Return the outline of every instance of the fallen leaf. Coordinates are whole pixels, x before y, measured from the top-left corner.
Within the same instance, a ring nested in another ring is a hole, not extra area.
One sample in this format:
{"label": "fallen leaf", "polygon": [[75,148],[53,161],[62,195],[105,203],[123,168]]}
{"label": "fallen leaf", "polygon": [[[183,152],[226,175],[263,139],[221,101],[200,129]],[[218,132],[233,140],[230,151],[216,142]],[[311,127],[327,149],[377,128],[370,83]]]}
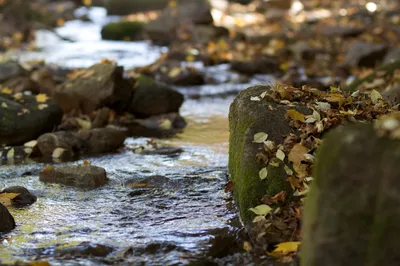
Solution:
{"label": "fallen leaf", "polygon": [[253,142],[256,143],[263,143],[267,140],[268,136],[268,134],[264,132],[260,132],[256,134],[255,133]]}
{"label": "fallen leaf", "polygon": [[381,99],[383,99],[383,98],[379,92],[375,90],[372,90],[371,94],[370,95],[372,103],[375,104]]}
{"label": "fallen leaf", "polygon": [[18,193],[1,193],[0,196],[0,203],[7,207],[7,206],[11,206],[12,204],[12,200],[20,194]]}
{"label": "fallen leaf", "polygon": [[43,103],[47,101],[49,99],[47,95],[42,93],[37,95],[36,96],[36,101],[39,103]]}
{"label": "fallen leaf", "polygon": [[4,89],[3,87],[0,91],[2,93],[7,94],[11,94],[12,92],[12,90],[6,87]]}
{"label": "fallen leaf", "polygon": [[267,178],[268,174],[268,169],[265,167],[261,169],[259,173],[259,176],[261,180],[263,180]]}
{"label": "fallen leaf", "polygon": [[305,115],[293,109],[287,111],[285,116],[287,117],[285,118],[290,118],[295,121],[305,122]]}
{"label": "fallen leaf", "polygon": [[39,104],[38,107],[39,110],[42,110],[48,107],[48,105],[46,104]]}
{"label": "fallen leaf", "polygon": [[251,246],[250,242],[246,241],[244,241],[243,245],[243,249],[248,252],[250,252],[252,250],[252,246]]}
{"label": "fallen leaf", "polygon": [[252,97],[249,99],[252,101],[261,101],[260,97],[256,96]]}
{"label": "fallen leaf", "polygon": [[257,206],[253,208],[248,209],[257,215],[262,215],[262,216],[266,215],[272,211],[272,208],[269,206],[265,204],[262,204]]}
{"label": "fallen leaf", "polygon": [[7,103],[3,102],[1,103],[1,107],[7,109],[8,107]]}
{"label": "fallen leaf", "polygon": [[296,253],[298,250],[301,243],[302,242],[285,242],[277,245],[275,249],[271,252],[267,254],[274,257],[281,257],[286,256],[291,253]]}
{"label": "fallen leaf", "polygon": [[306,160],[305,154],[307,154],[309,150],[300,143],[296,143],[291,150],[288,155],[288,159],[290,163],[291,162],[296,165],[300,164],[302,161]]}
{"label": "fallen leaf", "polygon": [[83,165],[90,165],[93,163],[91,161],[85,160],[83,161]]}
{"label": "fallen leaf", "polygon": [[278,151],[277,149],[276,156],[279,160],[284,161],[285,157],[286,157],[285,153],[281,150],[279,149]]}

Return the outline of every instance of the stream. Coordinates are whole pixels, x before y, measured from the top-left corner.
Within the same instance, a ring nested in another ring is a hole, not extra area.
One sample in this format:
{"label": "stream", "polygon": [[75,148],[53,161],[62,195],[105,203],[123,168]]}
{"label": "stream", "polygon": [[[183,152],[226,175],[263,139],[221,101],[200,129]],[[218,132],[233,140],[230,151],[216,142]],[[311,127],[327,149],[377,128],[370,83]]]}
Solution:
{"label": "stream", "polygon": [[[81,164],[84,159],[91,161],[92,165],[104,167],[110,180],[106,186],[88,192],[55,184],[45,184],[39,181],[39,172],[46,165],[39,163],[0,166],[0,188],[22,184],[38,196],[38,201],[30,207],[19,209],[10,209],[17,223],[17,228],[0,239],[0,259],[4,264],[19,260],[28,261],[38,259],[49,261],[53,265],[207,265],[203,258],[212,245],[210,240],[221,234],[235,235],[240,227],[231,194],[223,192],[227,179],[228,145],[229,134],[228,125],[229,106],[237,92],[253,84],[271,82],[270,76],[258,76],[244,85],[227,82],[236,78],[236,74],[229,71],[227,64],[200,69],[221,83],[194,87],[177,87],[187,98],[181,109],[181,114],[189,123],[184,132],[170,139],[159,140],[164,144],[183,148],[183,153],[171,155],[141,155],[124,148],[120,153],[85,158],[73,163]],[[66,68],[87,67],[105,58],[114,60],[127,69],[153,63],[166,48],[153,46],[146,42],[124,42],[102,41],[100,35],[101,25],[116,18],[106,16],[105,10],[101,8],[91,8],[88,15],[93,22],[70,21],[56,31],[61,35],[70,38],[76,42],[65,42],[48,32],[39,32],[36,40],[40,51],[20,53],[19,60],[42,59]],[[61,247],[74,246],[82,242],[111,246],[114,251],[105,258],[81,257],[67,257],[58,255],[57,250]],[[159,188],[138,192],[123,185],[129,180],[134,180],[153,175],[162,175],[170,181]],[[213,265],[252,265],[244,260],[245,255],[231,255],[231,259],[216,260]],[[127,138],[125,145],[130,146],[145,144],[148,138]],[[85,12],[84,8],[76,12]],[[193,95],[201,95],[195,99]]]}

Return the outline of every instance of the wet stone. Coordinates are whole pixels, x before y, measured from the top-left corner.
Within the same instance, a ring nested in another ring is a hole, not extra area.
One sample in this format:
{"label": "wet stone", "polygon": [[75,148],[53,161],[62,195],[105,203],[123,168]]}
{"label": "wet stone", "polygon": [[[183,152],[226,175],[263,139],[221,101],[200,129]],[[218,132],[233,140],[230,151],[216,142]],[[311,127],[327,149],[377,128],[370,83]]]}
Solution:
{"label": "wet stone", "polygon": [[63,248],[58,248],[55,250],[55,254],[64,257],[105,257],[107,256],[115,250],[112,247],[100,244],[96,244],[88,242],[83,242],[78,245],[73,247]]}
{"label": "wet stone", "polygon": [[15,228],[16,225],[14,219],[5,206],[0,203],[0,233],[3,233],[8,232]]}
{"label": "wet stone", "polygon": [[22,207],[30,205],[36,202],[37,201],[37,197],[30,192],[29,190],[24,187],[20,186],[14,186],[3,189],[1,192],[0,190],[0,195],[3,193],[14,193],[19,194],[11,200],[13,206],[18,207]]}

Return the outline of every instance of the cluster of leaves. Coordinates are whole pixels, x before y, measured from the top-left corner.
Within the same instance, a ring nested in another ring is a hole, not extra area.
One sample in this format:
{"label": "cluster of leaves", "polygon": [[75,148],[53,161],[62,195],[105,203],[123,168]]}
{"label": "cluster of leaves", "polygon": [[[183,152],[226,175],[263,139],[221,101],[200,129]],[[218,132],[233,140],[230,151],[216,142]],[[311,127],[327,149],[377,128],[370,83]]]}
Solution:
{"label": "cluster of leaves", "polygon": [[[353,93],[346,92],[334,87],[327,91],[323,91],[305,86],[300,89],[288,86],[277,85],[259,95],[251,97],[251,101],[263,101],[274,102],[288,107],[284,117],[297,134],[289,134],[282,143],[276,143],[268,139],[268,133],[260,132],[254,135],[254,142],[263,146],[263,151],[257,155],[257,160],[266,165],[259,171],[259,179],[267,180],[269,167],[283,167],[287,176],[286,180],[290,183],[293,190],[293,195],[288,195],[284,190],[272,197],[265,196],[262,200],[263,204],[249,210],[257,215],[253,221],[255,225],[255,239],[262,244],[267,244],[265,238],[269,242],[296,241],[300,240],[300,224],[302,197],[309,192],[309,183],[313,180],[311,171],[314,163],[316,150],[321,145],[323,134],[333,128],[346,123],[358,123],[375,121],[376,129],[383,135],[388,135],[395,138],[400,138],[400,113],[397,106],[392,106],[385,102],[378,91],[366,92],[357,91]],[[284,251],[282,255],[284,259],[289,259]],[[269,110],[274,111],[273,106],[269,104]],[[298,110],[307,110],[307,113],[303,113]],[[296,200],[286,200],[290,197]]]}

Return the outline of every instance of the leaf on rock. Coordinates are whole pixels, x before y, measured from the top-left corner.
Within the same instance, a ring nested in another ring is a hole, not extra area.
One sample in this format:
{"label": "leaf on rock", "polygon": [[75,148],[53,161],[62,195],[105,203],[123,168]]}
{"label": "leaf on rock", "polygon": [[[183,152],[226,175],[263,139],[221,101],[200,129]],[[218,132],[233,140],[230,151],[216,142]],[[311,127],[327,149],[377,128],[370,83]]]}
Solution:
{"label": "leaf on rock", "polygon": [[83,161],[83,165],[90,165],[93,163],[91,161],[85,160]]}
{"label": "leaf on rock", "polygon": [[4,89],[3,87],[0,91],[1,93],[6,94],[11,94],[12,92],[12,90],[6,87]]}
{"label": "leaf on rock", "polygon": [[44,171],[50,171],[54,169],[52,166],[48,165],[44,167],[43,170]]}
{"label": "leaf on rock", "polygon": [[295,121],[305,122],[305,115],[293,109],[287,111],[285,116],[287,117],[285,118],[290,118]]}
{"label": "leaf on rock", "polygon": [[1,103],[1,107],[7,109],[8,107],[7,103],[3,102]]}
{"label": "leaf on rock", "polygon": [[39,104],[38,107],[39,110],[42,110],[48,107],[48,105],[46,104]]}
{"label": "leaf on rock", "polygon": [[268,134],[264,132],[260,132],[254,135],[254,138],[253,142],[258,143],[263,143],[267,140],[268,136]]}
{"label": "leaf on rock", "polygon": [[243,249],[248,252],[250,252],[252,250],[252,246],[251,246],[250,242],[246,241],[244,241],[243,245]]}
{"label": "leaf on rock", "polygon": [[249,99],[252,101],[261,101],[260,97],[256,96],[252,97]]}
{"label": "leaf on rock", "polygon": [[268,174],[268,170],[265,166],[264,168],[260,170],[259,175],[260,179],[263,180],[267,178]]}
{"label": "leaf on rock", "polygon": [[261,215],[262,216],[266,215],[272,211],[272,208],[269,206],[265,204],[262,204],[257,206],[253,208],[248,209],[257,215]]}
{"label": "leaf on rock", "polygon": [[291,253],[296,253],[299,249],[301,242],[285,242],[277,245],[275,249],[270,253],[267,254],[274,257],[281,257],[289,255]]}
{"label": "leaf on rock", "polygon": [[288,159],[290,163],[291,162],[296,165],[299,165],[302,161],[306,161],[305,153],[306,154],[308,153],[308,149],[301,144],[302,143],[296,143],[291,150],[288,155]]}
{"label": "leaf on rock", "polygon": [[375,90],[372,90],[371,94],[370,95],[372,103],[375,104],[381,99],[383,99],[383,98],[379,92]]}
{"label": "leaf on rock", "polygon": [[49,99],[47,95],[42,93],[37,95],[36,96],[36,101],[39,103],[44,103]]}
{"label": "leaf on rock", "polygon": [[277,149],[276,156],[279,160],[284,161],[285,157],[286,157],[285,153],[281,150],[279,149],[278,151]]}

